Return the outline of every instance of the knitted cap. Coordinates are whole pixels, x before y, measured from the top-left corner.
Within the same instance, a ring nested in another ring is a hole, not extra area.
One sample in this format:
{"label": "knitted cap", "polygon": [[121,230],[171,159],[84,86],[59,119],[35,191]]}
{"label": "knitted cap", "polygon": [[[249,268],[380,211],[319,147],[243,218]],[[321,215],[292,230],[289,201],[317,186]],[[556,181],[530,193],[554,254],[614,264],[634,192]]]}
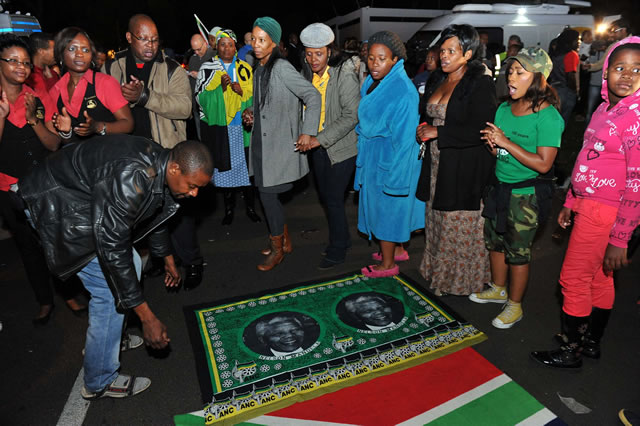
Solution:
{"label": "knitted cap", "polygon": [[278,44],[281,40],[282,30],[280,24],[274,19],[270,17],[260,17],[255,20],[253,27],[259,27],[268,34],[274,43]]}
{"label": "knitted cap", "polygon": [[527,72],[539,72],[543,74],[545,78],[548,78],[553,67],[553,63],[547,53],[542,49],[538,47],[528,47],[520,50],[516,56],[511,56],[506,60],[512,59],[518,61]]}
{"label": "knitted cap", "polygon": [[300,34],[300,40],[305,47],[312,48],[321,48],[330,45],[336,37],[330,27],[322,23],[313,23],[304,28]]}
{"label": "knitted cap", "polygon": [[372,35],[368,40],[369,49],[375,44],[382,44],[389,48],[393,55],[405,60],[407,59],[406,49],[404,44],[400,37],[397,34],[390,31],[381,31]]}

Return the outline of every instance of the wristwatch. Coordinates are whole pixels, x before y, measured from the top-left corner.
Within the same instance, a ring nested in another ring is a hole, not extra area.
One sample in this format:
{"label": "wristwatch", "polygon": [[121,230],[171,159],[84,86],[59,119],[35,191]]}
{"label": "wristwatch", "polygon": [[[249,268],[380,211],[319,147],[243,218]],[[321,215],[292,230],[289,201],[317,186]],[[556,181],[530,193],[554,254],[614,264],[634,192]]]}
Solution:
{"label": "wristwatch", "polygon": [[102,136],[106,135],[107,133],[107,127],[106,123],[103,123],[103,128],[99,131],[97,133]]}

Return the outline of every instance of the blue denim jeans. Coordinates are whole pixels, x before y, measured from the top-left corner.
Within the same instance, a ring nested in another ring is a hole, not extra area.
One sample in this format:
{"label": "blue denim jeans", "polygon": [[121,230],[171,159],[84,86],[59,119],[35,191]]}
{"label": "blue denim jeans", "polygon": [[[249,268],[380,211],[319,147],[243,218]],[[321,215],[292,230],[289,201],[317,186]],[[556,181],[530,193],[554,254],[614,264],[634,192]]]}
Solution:
{"label": "blue denim jeans", "polygon": [[561,104],[561,116],[563,117],[565,124],[565,131],[567,127],[573,111],[577,102],[577,94],[575,90],[568,88],[570,87],[562,86],[558,87],[554,86],[556,89],[560,98]]}
{"label": "blue denim jeans", "polygon": [[[89,304],[89,325],[86,336],[84,366],[84,380],[86,389],[92,392],[100,391],[113,382],[117,376],[120,365],[119,359],[120,345],[123,329],[124,315],[116,311],[115,299],[107,283],[96,256],[92,261],[81,270],[78,275],[87,291],[92,295]],[[133,258],[138,280],[141,275],[141,259],[137,252],[133,249]]]}

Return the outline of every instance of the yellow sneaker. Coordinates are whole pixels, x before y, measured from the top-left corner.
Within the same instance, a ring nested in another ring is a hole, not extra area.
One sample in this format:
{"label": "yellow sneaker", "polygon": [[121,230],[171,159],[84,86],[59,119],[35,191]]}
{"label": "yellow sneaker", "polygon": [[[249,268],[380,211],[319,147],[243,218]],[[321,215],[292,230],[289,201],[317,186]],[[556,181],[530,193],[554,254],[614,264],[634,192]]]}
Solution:
{"label": "yellow sneaker", "polygon": [[497,328],[502,329],[507,329],[512,327],[512,326],[523,318],[523,313],[521,303],[516,303],[509,300],[504,306],[502,312],[492,321],[492,325]]}
{"label": "yellow sneaker", "polygon": [[479,293],[473,293],[467,297],[472,301],[476,303],[506,303],[508,299],[507,288],[498,286],[492,283],[488,283],[489,288]]}

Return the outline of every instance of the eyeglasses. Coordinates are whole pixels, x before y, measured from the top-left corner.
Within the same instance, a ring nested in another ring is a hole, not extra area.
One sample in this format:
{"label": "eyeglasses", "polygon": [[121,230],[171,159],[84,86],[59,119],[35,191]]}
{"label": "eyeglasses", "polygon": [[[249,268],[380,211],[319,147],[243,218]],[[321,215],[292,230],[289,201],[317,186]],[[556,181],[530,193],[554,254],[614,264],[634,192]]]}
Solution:
{"label": "eyeglasses", "polygon": [[623,30],[625,28],[621,27],[620,28],[614,29],[610,29],[610,33],[617,33]]}
{"label": "eyeglasses", "polygon": [[9,64],[14,67],[21,65],[27,68],[31,69],[33,66],[32,62],[26,61],[19,61],[15,59],[11,58],[7,59],[8,58],[0,58],[0,60],[1,60]]}
{"label": "eyeglasses", "polygon": [[152,45],[157,44],[161,41],[160,40],[159,38],[151,39],[143,38],[139,37],[132,33],[130,34],[137,40],[143,43],[144,44],[150,44]]}

